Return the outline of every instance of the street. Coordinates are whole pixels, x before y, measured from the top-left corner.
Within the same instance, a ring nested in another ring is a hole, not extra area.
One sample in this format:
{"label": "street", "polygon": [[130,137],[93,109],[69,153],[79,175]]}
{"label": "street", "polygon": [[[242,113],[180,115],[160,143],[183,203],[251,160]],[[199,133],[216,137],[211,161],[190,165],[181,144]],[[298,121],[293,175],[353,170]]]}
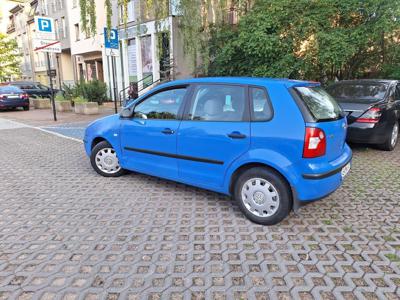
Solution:
{"label": "street", "polygon": [[[278,225],[268,227],[254,224],[247,220],[228,197],[185,185],[134,173],[118,178],[104,178],[96,174],[84,152],[82,143],[0,118],[0,299],[269,299],[399,299],[400,292],[400,146],[394,152],[385,152],[363,146],[355,146],[352,170],[339,190],[327,198],[307,205]],[[80,140],[80,133],[58,130],[52,130]],[[85,124],[79,123],[63,126],[83,129]]]}

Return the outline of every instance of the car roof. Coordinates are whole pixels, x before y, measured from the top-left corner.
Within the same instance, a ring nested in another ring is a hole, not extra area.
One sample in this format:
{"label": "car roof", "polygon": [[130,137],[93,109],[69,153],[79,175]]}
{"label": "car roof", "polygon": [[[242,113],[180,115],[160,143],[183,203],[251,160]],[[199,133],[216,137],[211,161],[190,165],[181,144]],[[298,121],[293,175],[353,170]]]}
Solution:
{"label": "car roof", "polygon": [[17,88],[17,89],[21,90],[19,87],[11,84],[0,84],[0,88],[5,88],[10,87]]}
{"label": "car roof", "polygon": [[397,80],[381,79],[355,79],[353,80],[344,80],[333,83],[332,85],[344,83],[342,84],[359,84],[366,83],[371,84],[376,83],[380,83],[395,84],[399,82]]}
{"label": "car roof", "polygon": [[177,80],[162,84],[157,87],[162,88],[170,86],[181,85],[195,83],[216,83],[235,84],[258,85],[284,85],[289,88],[289,87],[300,86],[313,86],[320,85],[320,82],[295,80],[282,78],[273,78],[251,77],[205,77],[201,78],[193,78],[189,79]]}

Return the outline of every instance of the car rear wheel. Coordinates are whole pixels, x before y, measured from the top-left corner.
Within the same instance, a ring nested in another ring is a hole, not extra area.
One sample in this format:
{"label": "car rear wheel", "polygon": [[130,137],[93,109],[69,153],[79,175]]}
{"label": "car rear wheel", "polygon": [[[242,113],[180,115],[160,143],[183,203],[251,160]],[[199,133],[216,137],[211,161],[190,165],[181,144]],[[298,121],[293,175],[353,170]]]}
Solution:
{"label": "car rear wheel", "polygon": [[381,148],[384,150],[389,151],[393,151],[395,148],[398,142],[399,133],[400,125],[399,127],[399,122],[396,121],[392,128],[392,130],[387,139],[385,143],[381,145]]}
{"label": "car rear wheel", "polygon": [[92,151],[90,159],[91,160],[91,164],[95,171],[99,174],[105,177],[117,177],[123,175],[126,171],[121,168],[117,154],[115,150],[107,141],[102,141],[95,146]]}
{"label": "car rear wheel", "polygon": [[25,111],[29,111],[30,107],[29,109],[29,106],[24,106],[23,109]]}
{"label": "car rear wheel", "polygon": [[247,218],[256,223],[266,225],[271,225],[276,224],[285,218],[289,214],[292,203],[290,188],[281,175],[271,169],[259,167],[255,167],[245,171],[239,177],[236,182],[234,189],[234,197],[238,204],[241,210]]}

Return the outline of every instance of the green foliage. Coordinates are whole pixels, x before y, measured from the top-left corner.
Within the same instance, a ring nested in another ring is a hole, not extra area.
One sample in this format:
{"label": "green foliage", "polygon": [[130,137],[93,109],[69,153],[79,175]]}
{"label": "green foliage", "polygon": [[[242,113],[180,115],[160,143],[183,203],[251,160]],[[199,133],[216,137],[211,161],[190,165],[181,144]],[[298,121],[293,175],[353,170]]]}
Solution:
{"label": "green foliage", "polygon": [[55,97],[55,101],[60,101],[58,102],[67,101],[69,100],[66,100],[64,96],[60,93],[57,93]]}
{"label": "green foliage", "polygon": [[0,34],[0,82],[10,80],[11,76],[20,74],[20,55],[16,53],[17,46],[18,48],[16,41],[7,37],[5,34],[1,33]]}
{"label": "green foliage", "polygon": [[385,73],[395,77],[399,75],[400,17],[400,0],[321,0],[317,1],[301,0],[296,1],[286,0],[258,0],[254,6],[252,11],[242,18],[237,28],[218,27],[214,30],[210,41],[211,63],[210,75],[226,75],[284,77],[300,79],[310,79],[325,82],[336,79],[344,79],[369,76],[380,76]]}
{"label": "green foliage", "polygon": [[[94,36],[95,35],[97,30],[96,23],[96,5],[95,0],[79,0],[80,9],[81,25],[82,31],[86,33],[87,36],[91,36],[90,35]],[[109,13],[109,11],[107,8],[107,13]]]}
{"label": "green foliage", "polygon": [[77,96],[79,97],[74,97],[73,100],[74,103],[87,103],[88,101],[89,100],[81,96]]}
{"label": "green foliage", "polygon": [[107,86],[105,83],[98,80],[95,80],[87,82],[82,81],[78,82],[75,86],[71,87],[64,85],[63,88],[65,92],[65,99],[72,99],[75,103],[75,99],[81,97],[85,99],[90,102],[96,102],[101,105],[103,102],[107,100]]}

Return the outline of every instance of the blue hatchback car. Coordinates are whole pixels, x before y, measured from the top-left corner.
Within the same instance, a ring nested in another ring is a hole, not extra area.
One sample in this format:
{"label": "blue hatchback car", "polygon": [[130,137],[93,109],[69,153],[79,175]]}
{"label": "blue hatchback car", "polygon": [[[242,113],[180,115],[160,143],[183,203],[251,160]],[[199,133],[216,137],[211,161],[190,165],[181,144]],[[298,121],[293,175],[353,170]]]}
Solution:
{"label": "blue hatchback car", "polygon": [[104,176],[113,177],[119,176],[130,170],[176,181],[233,196],[243,213],[251,220],[257,223],[269,225],[277,223],[286,217],[292,209],[297,209],[302,203],[322,198],[337,190],[350,169],[352,153],[345,141],[347,126],[346,119],[340,107],[317,83],[282,79],[244,78],[228,78],[205,78],[176,81],[160,85],[127,105],[119,115],[113,115],[96,121],[87,127],[84,139],[85,150],[95,171]]}

